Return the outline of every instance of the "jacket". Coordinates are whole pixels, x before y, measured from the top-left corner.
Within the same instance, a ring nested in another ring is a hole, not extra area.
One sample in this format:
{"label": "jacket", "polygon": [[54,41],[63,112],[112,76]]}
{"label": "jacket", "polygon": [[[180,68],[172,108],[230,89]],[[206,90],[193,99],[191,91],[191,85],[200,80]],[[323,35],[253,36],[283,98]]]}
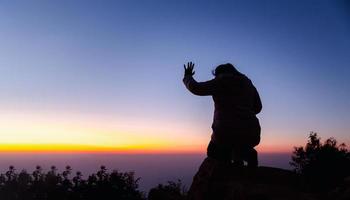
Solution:
{"label": "jacket", "polygon": [[213,142],[238,146],[249,146],[253,147],[259,144],[260,140],[260,130],[261,130],[258,118],[256,116],[262,109],[262,104],[257,90],[249,78],[242,74],[238,75],[225,74],[217,75],[214,79],[204,82],[198,82],[190,75],[186,75],[183,79],[184,84],[189,91],[196,95],[203,96],[212,96],[215,106],[212,128],[213,129],[212,140]]}

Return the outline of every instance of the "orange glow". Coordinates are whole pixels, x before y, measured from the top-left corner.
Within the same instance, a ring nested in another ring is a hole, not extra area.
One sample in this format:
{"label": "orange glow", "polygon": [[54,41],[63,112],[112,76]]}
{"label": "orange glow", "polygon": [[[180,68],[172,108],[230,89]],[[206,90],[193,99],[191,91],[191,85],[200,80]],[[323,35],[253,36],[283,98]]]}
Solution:
{"label": "orange glow", "polygon": [[12,153],[10,152],[19,153],[79,153],[147,153],[145,154],[152,153],[201,153],[202,148],[197,146],[193,147],[183,146],[180,147],[176,146],[170,147],[166,147],[161,145],[157,146],[146,146],[138,145],[123,147],[107,147],[97,146],[81,145],[59,144],[0,144],[0,153]]}
{"label": "orange glow", "polygon": [[[64,144],[0,144],[0,153],[12,153],[10,152],[21,153],[120,153],[143,154],[156,154],[181,153],[192,154],[190,153],[201,154],[206,153],[206,144],[190,146],[184,146],[186,145],[178,146],[154,145],[133,145],[121,147],[111,147],[101,146]],[[256,148],[259,153],[291,153],[293,149],[292,147],[278,146],[272,146],[260,145],[256,147]]]}
{"label": "orange glow", "polygon": [[146,120],[139,122],[135,121],[131,124],[125,120],[117,117],[102,118],[87,116],[67,115],[60,113],[54,115],[26,113],[2,113],[0,116],[0,152],[63,152],[67,153],[88,152],[121,153],[164,153],[187,152],[199,152],[204,141],[205,137],[188,134],[187,132],[194,132],[191,128],[181,125],[189,131],[184,132],[174,123],[167,124],[163,123],[164,126],[158,127],[159,122]]}
{"label": "orange glow", "polygon": [[261,144],[257,146],[256,149],[259,153],[291,153],[293,150],[293,146],[289,145],[267,145]]}
{"label": "orange glow", "polygon": [[[209,126],[205,129],[201,129],[191,123],[187,124],[181,121],[161,122],[162,126],[159,126],[160,122],[144,119],[139,121],[133,120],[131,124],[129,119],[125,119],[117,117],[85,116],[60,113],[51,114],[43,113],[6,113],[2,112],[0,116],[0,152],[19,152],[23,153],[27,152],[44,153],[48,152],[53,153],[161,153],[205,153],[207,145],[210,139],[211,130]],[[294,149],[289,145],[292,141],[284,141],[280,138],[276,138],[273,130],[269,130],[270,135],[263,135],[263,139],[261,144],[256,148],[260,152],[290,152]]]}

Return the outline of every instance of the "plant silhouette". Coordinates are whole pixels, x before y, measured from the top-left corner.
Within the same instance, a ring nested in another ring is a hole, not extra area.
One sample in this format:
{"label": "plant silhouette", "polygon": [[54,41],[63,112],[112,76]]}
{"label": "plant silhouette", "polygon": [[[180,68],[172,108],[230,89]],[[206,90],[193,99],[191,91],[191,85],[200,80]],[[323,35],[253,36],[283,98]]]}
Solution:
{"label": "plant silhouette", "polygon": [[187,191],[185,187],[182,183],[180,179],[176,182],[172,181],[168,181],[167,184],[158,184],[158,186],[154,188],[151,189],[148,194],[148,200],[185,200],[187,197]]}
{"label": "plant silhouette", "polygon": [[314,132],[310,132],[309,139],[305,147],[294,147],[294,151],[292,156],[292,160],[290,163],[294,168],[295,171],[300,174],[305,178],[308,188],[313,190],[322,191],[327,191],[339,185],[343,182],[344,178],[350,175],[350,153],[346,147],[347,146],[343,143],[338,146],[338,142],[334,138],[330,138],[326,140],[322,143],[320,137]]}
{"label": "plant silhouette", "polygon": [[111,199],[132,200],[141,200],[145,199],[143,193],[138,190],[138,184],[139,178],[135,178],[133,172],[119,172],[115,170],[108,172],[106,166],[101,166],[97,172],[90,175],[87,180],[83,180],[83,175],[79,170],[71,179],[72,168],[68,165],[62,173],[58,173],[58,169],[53,165],[48,172],[44,173],[42,168],[38,165],[31,174],[24,170],[19,173],[17,173],[14,166],[10,166],[8,170],[5,174],[0,174],[0,196],[1,200],[74,200],[84,199],[85,200],[107,200]]}

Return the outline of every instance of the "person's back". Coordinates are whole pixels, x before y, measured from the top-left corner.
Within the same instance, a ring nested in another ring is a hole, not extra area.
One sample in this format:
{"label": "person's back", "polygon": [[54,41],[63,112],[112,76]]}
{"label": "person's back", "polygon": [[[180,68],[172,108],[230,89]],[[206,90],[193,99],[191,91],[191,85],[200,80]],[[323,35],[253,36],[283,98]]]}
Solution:
{"label": "person's back", "polygon": [[224,76],[214,78],[217,80],[218,84],[217,92],[213,94],[213,98],[215,103],[215,108],[216,114],[215,118],[219,120],[222,119],[234,119],[238,117],[248,117],[255,116],[255,105],[254,107],[255,92],[254,88],[250,80],[246,76],[242,75],[222,75]]}
{"label": "person's back", "polygon": [[[212,126],[213,132],[211,141],[208,147],[208,156],[225,157],[225,159],[231,159],[231,150],[235,155],[235,160],[240,160],[244,157],[244,152],[249,151],[259,144],[260,140],[260,126],[256,114],[260,112],[262,108],[260,98],[256,89],[252,83],[247,77],[236,70],[232,65],[228,63],[217,67],[214,73],[215,78],[209,81],[199,83],[194,80],[192,76],[194,73],[185,73],[184,82],[187,88],[193,93],[197,95],[211,95],[215,103],[214,119]],[[226,154],[225,156],[221,154]]]}
{"label": "person's back", "polygon": [[[225,75],[214,78],[217,82],[217,91],[212,95],[215,103],[214,119],[212,127],[214,132],[213,139],[218,143],[225,143],[229,144],[238,143],[240,144],[245,143],[254,143],[248,145],[257,145],[259,138],[256,130],[247,131],[253,127],[258,128],[256,115],[261,109],[260,101],[255,88],[249,79],[244,75],[238,74],[236,75]],[[255,137],[250,139],[255,141],[248,142],[249,139],[243,140],[246,136]]]}

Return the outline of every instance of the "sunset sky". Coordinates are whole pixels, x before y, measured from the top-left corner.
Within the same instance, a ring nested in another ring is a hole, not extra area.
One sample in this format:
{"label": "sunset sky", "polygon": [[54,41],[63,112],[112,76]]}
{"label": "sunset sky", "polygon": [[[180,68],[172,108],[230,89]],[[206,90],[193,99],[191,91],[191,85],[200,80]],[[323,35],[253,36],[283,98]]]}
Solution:
{"label": "sunset sky", "polygon": [[201,82],[212,78],[211,71],[219,64],[231,62],[243,73],[250,77],[260,93],[264,110],[258,115],[262,128],[262,141],[258,149],[262,152],[288,152],[296,145],[302,145],[310,131],[318,132],[322,138],[334,137],[350,146],[350,3],[345,1],[174,1],[66,1],[0,1],[0,152],[22,151],[105,152],[155,152],[160,153],[175,152],[204,152],[210,138],[213,107],[212,98],[192,96],[184,87],[182,81],[184,62],[195,61],[195,78]]}

